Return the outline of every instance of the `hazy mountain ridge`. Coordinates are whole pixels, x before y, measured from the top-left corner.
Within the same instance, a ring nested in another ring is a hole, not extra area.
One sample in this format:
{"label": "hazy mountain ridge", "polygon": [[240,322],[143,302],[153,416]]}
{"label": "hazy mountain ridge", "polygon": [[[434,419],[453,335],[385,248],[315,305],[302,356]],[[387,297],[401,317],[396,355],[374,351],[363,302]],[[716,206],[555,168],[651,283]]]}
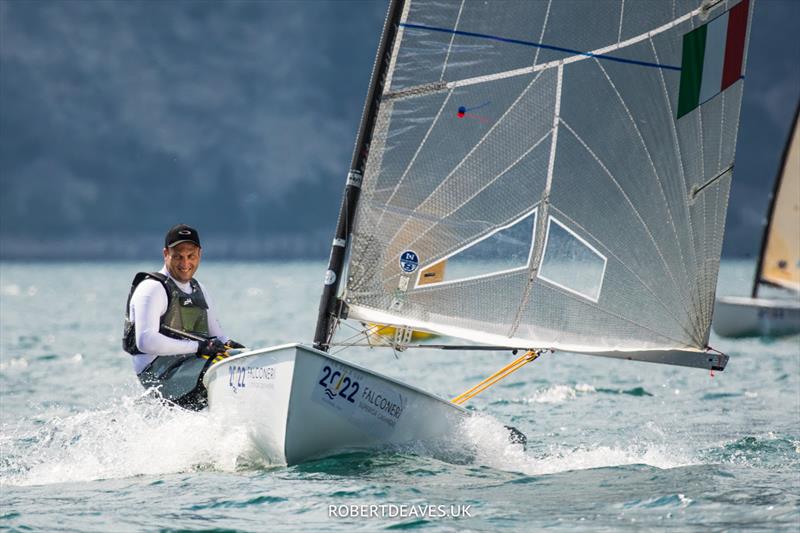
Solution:
{"label": "hazy mountain ridge", "polygon": [[[167,226],[185,221],[229,244],[225,253],[246,257],[279,254],[294,257],[327,255],[386,6],[383,2],[245,2],[40,1],[0,0],[0,258],[51,258],[149,254],[149,241],[159,243]],[[757,253],[761,223],[794,107],[800,94],[800,44],[793,36],[800,19],[800,2],[756,2],[735,175],[730,204],[725,250],[729,256]]]}

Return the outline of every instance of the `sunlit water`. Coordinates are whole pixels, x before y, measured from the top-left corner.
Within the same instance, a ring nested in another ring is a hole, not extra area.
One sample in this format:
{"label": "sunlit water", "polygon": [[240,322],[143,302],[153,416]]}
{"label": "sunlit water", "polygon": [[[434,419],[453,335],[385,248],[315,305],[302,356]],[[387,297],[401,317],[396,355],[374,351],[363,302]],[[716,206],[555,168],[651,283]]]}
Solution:
{"label": "sunlit water", "polygon": [[[252,449],[246,434],[207,414],[171,410],[142,397],[127,355],[120,351],[121,316],[130,281],[136,270],[157,268],[158,264],[0,264],[0,528],[53,531],[270,530],[434,529],[447,531],[557,528],[605,530],[669,528],[673,530],[724,529],[798,530],[800,526],[800,338],[710,341],[732,357],[727,370],[712,377],[707,371],[566,354],[548,354],[473,400],[470,406],[486,415],[470,421],[456,444],[470,450],[468,457],[417,451],[349,454],[293,467],[267,466]],[[324,266],[321,262],[300,263],[204,263],[198,275],[212,292],[228,335],[255,347],[311,339]],[[510,360],[510,353],[405,351],[397,358],[388,351],[351,350],[340,355],[448,398],[458,394]],[[468,517],[329,517],[329,506],[370,504],[468,506]],[[720,293],[743,294],[749,292],[752,264],[732,261],[723,265]],[[513,424],[529,436],[527,451],[506,443],[500,423]]]}

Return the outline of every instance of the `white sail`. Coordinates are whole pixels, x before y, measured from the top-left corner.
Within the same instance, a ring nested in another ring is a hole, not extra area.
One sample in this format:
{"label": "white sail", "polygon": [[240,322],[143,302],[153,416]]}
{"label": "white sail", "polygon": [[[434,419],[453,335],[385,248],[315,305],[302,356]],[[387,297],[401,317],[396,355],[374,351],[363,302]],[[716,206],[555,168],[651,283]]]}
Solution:
{"label": "white sail", "polygon": [[792,132],[788,140],[777,182],[771,211],[769,217],[762,256],[760,260],[756,289],[759,282],[764,282],[800,293],[800,209],[800,126],[800,116],[796,112]]}
{"label": "white sail", "polygon": [[[714,48],[734,30],[734,14],[744,26],[738,37],[743,51],[751,9],[747,0],[659,2],[593,1],[489,2],[414,0],[405,2],[371,138],[351,246],[344,296],[354,319],[416,327],[482,343],[504,346],[554,348],[592,353],[704,349],[708,340],[738,126],[743,83],[739,74],[727,86],[711,79],[729,66],[728,57]],[[707,58],[702,83],[687,77],[685,35],[702,28]],[[677,110],[686,83],[697,85],[696,102]],[[733,68],[744,69],[744,51]]]}

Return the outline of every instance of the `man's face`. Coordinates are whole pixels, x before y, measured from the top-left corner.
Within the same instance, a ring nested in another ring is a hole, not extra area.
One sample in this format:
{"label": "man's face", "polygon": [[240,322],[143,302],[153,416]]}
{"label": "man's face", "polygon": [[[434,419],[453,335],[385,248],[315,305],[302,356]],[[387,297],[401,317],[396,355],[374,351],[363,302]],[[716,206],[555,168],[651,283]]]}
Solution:
{"label": "man's face", "polygon": [[201,248],[192,243],[184,242],[170,248],[165,248],[163,252],[166,266],[171,276],[175,279],[181,282],[186,282],[190,281],[199,266],[202,252]]}

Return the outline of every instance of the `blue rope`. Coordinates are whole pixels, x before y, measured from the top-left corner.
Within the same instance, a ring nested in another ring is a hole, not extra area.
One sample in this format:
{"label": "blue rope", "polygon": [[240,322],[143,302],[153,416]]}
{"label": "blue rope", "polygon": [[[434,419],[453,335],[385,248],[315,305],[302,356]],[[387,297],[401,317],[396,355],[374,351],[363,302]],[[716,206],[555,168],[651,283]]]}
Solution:
{"label": "blue rope", "polygon": [[602,54],[597,54],[551,45],[478,33],[423,25],[410,23],[400,23],[401,27],[439,32],[491,40],[513,44],[521,45],[562,52],[574,55],[581,55],[611,61],[667,70],[681,71],[680,67],[624,58]]}

